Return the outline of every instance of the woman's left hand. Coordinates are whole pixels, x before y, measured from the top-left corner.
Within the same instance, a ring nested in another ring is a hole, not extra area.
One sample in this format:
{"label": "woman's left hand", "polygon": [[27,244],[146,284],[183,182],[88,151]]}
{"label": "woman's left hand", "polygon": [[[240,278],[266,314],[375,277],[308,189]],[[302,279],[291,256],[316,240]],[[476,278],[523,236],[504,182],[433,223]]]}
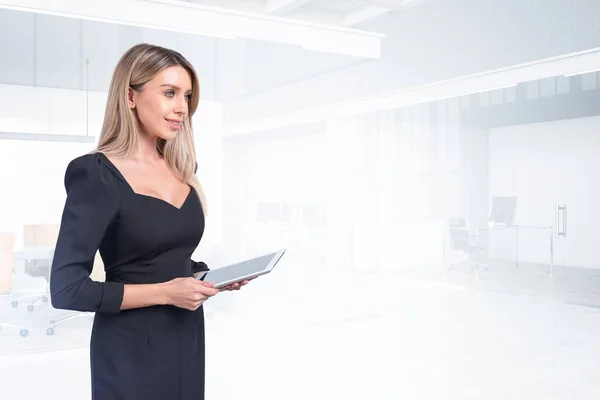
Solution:
{"label": "woman's left hand", "polygon": [[244,280],[244,281],[236,283],[231,284],[220,289],[222,291],[227,291],[238,290],[243,286],[247,285],[248,284],[250,280]]}

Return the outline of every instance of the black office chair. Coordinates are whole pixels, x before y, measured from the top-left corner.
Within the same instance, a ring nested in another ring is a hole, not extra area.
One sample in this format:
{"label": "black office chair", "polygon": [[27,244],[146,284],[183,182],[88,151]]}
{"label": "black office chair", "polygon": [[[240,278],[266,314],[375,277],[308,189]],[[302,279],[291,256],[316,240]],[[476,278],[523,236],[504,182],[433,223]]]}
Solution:
{"label": "black office chair", "polygon": [[478,280],[480,276],[480,267],[487,271],[489,267],[480,261],[480,257],[487,247],[481,243],[486,239],[482,235],[482,231],[475,228],[467,228],[465,219],[461,217],[456,217],[449,219],[448,224],[449,241],[451,249],[465,253],[468,260],[457,263],[451,263],[447,268],[446,273],[450,272],[456,265],[465,264],[472,265],[472,271],[476,272],[475,273]]}
{"label": "black office chair", "polygon": [[38,278],[41,277],[45,279],[45,292],[32,294],[26,294],[12,301],[11,304],[13,308],[17,308],[22,300],[28,300],[27,311],[31,312],[34,311],[35,305],[36,302],[40,301],[44,304],[47,304],[49,300],[49,278],[52,259],[48,260],[30,260],[26,261],[25,272],[29,276]]}
{"label": "black office chair", "polygon": [[38,253],[37,249],[42,249],[41,253],[25,260],[25,273],[30,276],[38,278],[41,277],[45,279],[45,288],[43,292],[34,294],[28,294],[16,299],[11,303],[14,308],[18,307],[21,301],[28,300],[27,309],[30,312],[34,311],[35,303],[40,301],[44,304],[48,304],[49,300],[49,278],[55,245],[57,240],[60,227],[60,224],[28,224],[23,226],[23,243],[26,248],[34,249],[34,253]]}

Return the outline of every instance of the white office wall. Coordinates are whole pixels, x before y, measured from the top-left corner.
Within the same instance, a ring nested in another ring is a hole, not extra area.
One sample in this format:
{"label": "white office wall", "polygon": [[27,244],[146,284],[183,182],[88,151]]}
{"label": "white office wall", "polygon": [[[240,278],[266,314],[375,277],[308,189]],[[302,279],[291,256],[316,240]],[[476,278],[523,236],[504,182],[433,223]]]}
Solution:
{"label": "white office wall", "polygon": [[[283,45],[275,43],[250,40],[245,43],[247,60],[244,70],[246,78],[246,93],[251,94],[270,89],[293,82],[307,79],[349,66],[364,59],[360,58],[304,49],[294,46]],[[270,60],[266,64],[264,60]]]}
{"label": "white office wall", "polygon": [[[314,107],[369,95],[378,91],[379,84],[378,75],[378,65],[376,61],[365,61],[338,68],[328,72],[324,72],[305,79],[294,81],[266,90],[228,101],[226,116],[228,125]],[[297,57],[299,63],[305,62]]]}
{"label": "white office wall", "polygon": [[0,78],[0,82],[11,83],[19,85],[33,85],[35,52],[33,51],[35,38],[34,23],[34,14],[11,12],[4,10],[0,10],[0,48]]}
{"label": "white office wall", "polygon": [[0,132],[35,133],[40,134],[85,135],[87,131],[94,137],[101,129],[107,92],[87,92],[80,90],[59,89],[51,88],[0,84]]}
{"label": "white office wall", "polygon": [[207,205],[206,228],[201,247],[221,244],[223,239],[223,195],[223,152],[222,139],[223,117],[223,107],[219,102],[201,101],[193,119],[196,153],[198,164],[197,176],[201,182],[207,198]]}
{"label": "white office wall", "polygon": [[[516,223],[534,225],[555,225],[557,203],[568,203],[568,238],[555,241],[555,262],[560,265],[594,268],[600,267],[600,237],[597,233],[597,228],[600,224],[600,191],[597,184],[600,180],[600,117],[594,117],[494,129],[490,130],[490,196],[513,195],[518,196]],[[518,244],[519,258],[524,261],[549,263],[549,246],[548,231],[524,229],[519,231]],[[511,259],[513,252],[512,236],[508,232],[498,235],[492,246],[491,256]]]}
{"label": "white office wall", "polygon": [[[0,232],[14,232],[17,236],[17,245],[21,244],[22,225],[28,223],[59,223],[65,198],[64,183],[64,172],[69,161],[92,150],[95,143],[72,143],[33,141],[0,140],[0,181],[2,185],[0,203]],[[21,86],[0,85],[0,131],[73,135],[84,135],[86,127],[83,109],[85,93],[75,90],[55,89]],[[221,142],[222,120],[222,107],[218,102],[201,101],[193,122],[199,168],[198,175],[206,190],[210,208],[204,245],[219,243],[222,238],[222,212],[223,207],[222,180],[222,147]],[[89,134],[97,141],[103,118],[107,93],[90,93],[90,111]]]}
{"label": "white office wall", "polygon": [[59,224],[65,198],[64,179],[64,173],[67,165],[70,160],[91,150],[94,144],[89,143],[70,143],[26,141],[0,140],[0,182],[2,182],[0,204],[0,232],[10,232],[16,235],[15,245],[18,249],[22,244],[23,224]]}
{"label": "white office wall", "polygon": [[235,41],[121,25],[7,10],[1,9],[0,17],[0,83],[10,85],[20,85],[82,90],[87,89],[100,92],[107,91],[114,68],[122,54],[133,45],[144,42],[164,46],[181,52],[194,66],[202,83],[201,94],[203,98],[214,100],[218,89],[225,91],[239,90],[239,80],[231,78],[244,73],[233,73],[240,64],[235,62],[235,56],[243,53],[245,41]]}
{"label": "white office wall", "polygon": [[488,181],[489,171],[488,167],[489,163],[489,154],[488,149],[489,135],[487,130],[475,127],[461,127],[461,171],[461,200],[462,216],[467,219],[469,226],[478,227],[486,227],[489,205]]}
{"label": "white office wall", "polygon": [[247,177],[249,181],[248,190],[248,200],[252,203],[318,202],[326,201],[328,182],[324,173],[328,160],[326,144],[323,134],[310,134],[310,135],[267,141],[259,141],[251,144],[248,148],[248,166]]}

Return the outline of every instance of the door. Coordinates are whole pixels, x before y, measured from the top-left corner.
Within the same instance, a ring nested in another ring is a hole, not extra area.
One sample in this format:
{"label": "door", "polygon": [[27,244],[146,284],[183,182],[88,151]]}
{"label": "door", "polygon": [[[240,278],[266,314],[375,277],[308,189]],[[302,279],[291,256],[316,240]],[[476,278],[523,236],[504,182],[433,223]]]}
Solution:
{"label": "door", "polygon": [[[554,229],[554,265],[588,268],[600,268],[598,257],[600,253],[600,235],[595,234],[594,226],[600,226],[600,191],[597,187],[600,177],[600,136],[595,128],[600,126],[600,118],[583,118],[585,119],[565,120],[517,127],[514,138],[515,172],[515,185],[519,201],[517,219],[533,225],[552,225]],[[542,249],[539,241],[532,238],[533,233],[519,232],[519,245],[523,252],[538,252]]]}

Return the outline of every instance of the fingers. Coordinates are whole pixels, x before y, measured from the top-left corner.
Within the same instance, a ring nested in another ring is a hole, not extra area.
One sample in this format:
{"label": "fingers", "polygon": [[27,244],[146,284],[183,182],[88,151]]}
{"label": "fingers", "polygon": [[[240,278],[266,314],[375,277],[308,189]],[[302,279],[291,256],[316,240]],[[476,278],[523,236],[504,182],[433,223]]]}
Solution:
{"label": "fingers", "polygon": [[214,285],[215,284],[211,282],[197,281],[200,285],[207,287],[213,287]]}
{"label": "fingers", "polygon": [[213,296],[220,292],[220,289],[211,287],[215,285],[209,286],[205,286],[203,285],[199,287],[198,292],[206,296],[212,297]]}
{"label": "fingers", "polygon": [[214,283],[201,281],[190,277],[190,278],[174,278],[170,284],[173,299],[172,304],[178,307],[192,311],[196,310],[209,298],[220,292],[220,290],[214,287]]}
{"label": "fingers", "polygon": [[206,300],[207,300],[212,296],[207,294],[197,293],[192,297],[191,302],[187,305],[186,309],[193,311],[197,310],[199,307],[203,305]]}
{"label": "fingers", "polygon": [[243,286],[247,285],[250,282],[251,278],[250,280],[246,280],[239,282],[234,283],[221,288],[221,291],[225,291],[238,290]]}
{"label": "fingers", "polygon": [[199,283],[198,287],[199,285],[198,291],[203,294],[210,296],[213,296],[220,291],[218,290],[220,289],[214,288],[214,283],[211,282],[197,281]]}
{"label": "fingers", "polygon": [[235,283],[228,285],[220,289],[223,291],[228,291],[235,290],[239,289],[238,284],[239,283]]}

